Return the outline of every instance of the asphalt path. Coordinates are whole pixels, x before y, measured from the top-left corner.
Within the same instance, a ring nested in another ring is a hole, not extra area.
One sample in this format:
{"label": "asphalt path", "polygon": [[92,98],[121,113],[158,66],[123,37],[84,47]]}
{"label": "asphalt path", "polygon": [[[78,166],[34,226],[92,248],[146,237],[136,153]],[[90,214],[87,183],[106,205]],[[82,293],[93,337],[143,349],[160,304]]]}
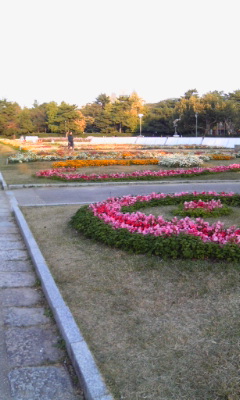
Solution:
{"label": "asphalt path", "polygon": [[142,195],[154,192],[159,193],[168,193],[200,191],[233,192],[240,193],[240,182],[232,181],[210,181],[208,182],[196,181],[194,182],[154,183],[108,184],[101,184],[77,186],[43,187],[20,188],[13,190],[14,195],[20,206],[39,206],[52,205],[75,204],[82,204],[91,203],[99,201],[103,201],[110,197],[118,197],[126,195]]}

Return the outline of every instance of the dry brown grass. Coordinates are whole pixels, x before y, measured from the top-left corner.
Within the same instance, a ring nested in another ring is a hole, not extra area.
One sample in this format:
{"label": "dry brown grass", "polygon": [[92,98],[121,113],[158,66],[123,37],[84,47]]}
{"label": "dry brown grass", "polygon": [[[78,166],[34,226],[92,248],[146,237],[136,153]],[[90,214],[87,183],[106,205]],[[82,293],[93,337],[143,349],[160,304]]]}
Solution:
{"label": "dry brown grass", "polygon": [[236,400],[240,398],[239,366],[240,345],[239,292],[240,277],[238,265],[193,260],[189,261],[163,261],[159,258],[140,255],[133,255],[103,246],[75,233],[68,225],[69,220],[79,207],[75,206],[23,208],[24,214],[63,295],[93,352],[109,387],[117,400]]}

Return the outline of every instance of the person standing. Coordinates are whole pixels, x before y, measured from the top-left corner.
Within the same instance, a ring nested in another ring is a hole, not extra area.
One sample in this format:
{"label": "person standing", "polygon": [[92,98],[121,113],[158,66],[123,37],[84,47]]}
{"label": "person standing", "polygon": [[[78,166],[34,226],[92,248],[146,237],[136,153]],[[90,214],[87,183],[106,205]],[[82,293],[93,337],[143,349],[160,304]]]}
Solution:
{"label": "person standing", "polygon": [[71,132],[67,132],[66,137],[67,135],[68,143],[68,148],[69,150],[73,150],[74,148],[74,141],[72,132],[70,131]]}

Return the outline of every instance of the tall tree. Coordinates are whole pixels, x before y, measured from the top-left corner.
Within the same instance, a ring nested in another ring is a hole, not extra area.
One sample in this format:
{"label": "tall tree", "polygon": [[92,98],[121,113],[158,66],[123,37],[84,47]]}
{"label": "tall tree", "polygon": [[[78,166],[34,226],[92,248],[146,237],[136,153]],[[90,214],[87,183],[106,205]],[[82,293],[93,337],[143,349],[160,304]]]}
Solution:
{"label": "tall tree", "polygon": [[181,118],[178,125],[180,133],[184,135],[191,135],[195,134],[196,116],[196,112],[198,119],[198,129],[203,132],[203,128],[201,123],[202,121],[202,114],[204,107],[195,88],[186,92],[184,97],[180,98],[175,107],[175,113],[174,118]]}
{"label": "tall tree", "polygon": [[102,113],[102,109],[101,105],[95,102],[96,103],[89,103],[82,107],[81,110],[82,113],[85,118],[86,124],[85,132],[90,133],[100,132],[100,128],[98,126],[97,122],[96,122],[98,118],[101,114]]}
{"label": "tall tree", "polygon": [[51,102],[46,105],[46,110],[48,121],[48,128],[51,132],[56,133],[63,133],[70,130],[75,131],[76,129],[75,120],[78,120],[79,118],[78,110],[76,105],[70,105],[64,102],[63,102],[58,106],[56,102]]}
{"label": "tall tree", "polygon": [[106,105],[110,103],[110,97],[105,94],[100,94],[96,99],[95,103],[101,106],[102,109],[105,109]]}
{"label": "tall tree", "polygon": [[59,132],[66,132],[66,130],[71,131],[75,131],[76,126],[74,121],[79,119],[78,109],[76,105],[71,105],[64,102],[61,102],[60,106],[58,108],[57,113],[55,119],[58,124]]}
{"label": "tall tree", "polygon": [[226,101],[226,97],[222,92],[214,91],[213,92],[209,92],[202,97],[203,112],[202,113],[203,117],[205,121],[205,126],[206,134],[211,134],[212,130],[216,124],[217,124],[224,121],[227,116],[227,107],[228,105]]}
{"label": "tall tree", "polygon": [[95,125],[99,133],[100,131],[101,133],[102,134],[112,134],[114,135],[116,133],[113,121],[112,120],[112,113],[111,115],[113,105],[111,104],[113,103],[109,103],[105,105],[104,109],[101,110],[95,118]]}
{"label": "tall tree", "polygon": [[34,125],[32,121],[31,115],[31,111],[27,108],[26,107],[18,113],[18,125],[19,133],[25,135],[29,133],[33,133],[34,131]]}
{"label": "tall tree", "polygon": [[194,96],[197,97],[198,97],[198,91],[195,89],[189,89],[186,93],[185,91],[184,97],[185,99],[189,99]]}
{"label": "tall tree", "polygon": [[57,118],[58,106],[56,102],[52,101],[52,102],[47,103],[46,107],[47,121],[48,128],[49,132],[55,133],[59,132],[59,124],[57,120]]}
{"label": "tall tree", "polygon": [[115,129],[120,133],[135,133],[139,124],[139,119],[138,115],[144,113],[145,108],[142,100],[135,92],[129,96],[123,95],[125,96],[119,96],[113,104],[111,109],[112,121],[115,126]]}
{"label": "tall tree", "polygon": [[229,115],[229,119],[226,124],[227,124],[227,128],[230,134],[232,134],[234,132],[235,134],[239,134],[240,132],[240,89],[228,94],[228,100],[231,104],[233,112],[232,111],[232,115]]}
{"label": "tall tree", "polygon": [[115,126],[116,130],[120,133],[125,133],[129,128],[129,114],[131,107],[131,103],[129,97],[130,96],[122,95],[117,98],[112,107],[111,112],[112,120]]}
{"label": "tall tree", "polygon": [[144,133],[148,136],[165,136],[173,134],[173,117],[175,109],[175,106],[179,99],[168,99],[158,102],[159,103],[148,104],[146,108],[146,114],[143,120],[143,129]]}
{"label": "tall tree", "polygon": [[18,124],[18,116],[21,110],[20,106],[15,102],[10,102],[5,99],[1,100],[0,101],[0,133],[1,135],[10,136],[16,134],[17,131],[19,127]]}
{"label": "tall tree", "polygon": [[30,109],[32,122],[33,123],[35,132],[39,133],[42,132],[47,132],[48,126],[47,121],[48,123],[47,108],[47,103],[44,103],[40,105],[35,100],[33,108]]}
{"label": "tall tree", "polygon": [[74,127],[73,131],[77,133],[84,133],[84,132],[86,125],[86,120],[84,116],[80,110],[76,110],[77,116],[78,117],[74,119]]}

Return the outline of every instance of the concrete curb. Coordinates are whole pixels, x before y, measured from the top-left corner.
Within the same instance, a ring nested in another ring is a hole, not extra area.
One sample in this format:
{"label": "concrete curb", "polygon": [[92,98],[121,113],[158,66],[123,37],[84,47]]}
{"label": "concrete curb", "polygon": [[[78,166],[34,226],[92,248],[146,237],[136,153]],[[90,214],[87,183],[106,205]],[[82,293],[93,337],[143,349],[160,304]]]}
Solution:
{"label": "concrete curb", "polygon": [[[175,180],[170,181],[164,180],[158,181],[153,180],[143,181],[145,180],[139,181],[134,181],[116,182],[112,181],[104,182],[95,182],[77,183],[73,183],[51,184],[11,184],[7,185],[6,182],[3,187],[4,180],[0,175],[0,180],[2,180],[2,186],[4,190],[10,190],[26,188],[45,188],[52,187],[50,188],[69,187],[76,187],[99,186],[109,186],[114,185],[118,186],[137,185],[147,185],[156,184],[160,185],[169,184],[176,184],[199,183],[203,183],[203,180],[185,180],[181,181]],[[207,182],[216,183],[229,183],[229,180],[224,181],[214,180],[210,180]],[[233,183],[240,183],[240,180],[234,180]]]}
{"label": "concrete curb", "polygon": [[5,181],[3,177],[1,171],[0,173],[0,179],[1,185],[3,190],[7,190],[8,188],[8,186]]}
{"label": "concrete curb", "polygon": [[33,236],[13,194],[8,191],[6,193],[9,199],[14,216],[19,227],[30,256],[35,268],[37,274],[41,282],[44,293],[54,315],[57,324],[62,336],[65,341],[68,353],[82,386],[86,400],[113,400],[112,396],[108,390],[102,377],[97,367],[94,359],[69,309],[65,303],[58,289],[42,254]]}

